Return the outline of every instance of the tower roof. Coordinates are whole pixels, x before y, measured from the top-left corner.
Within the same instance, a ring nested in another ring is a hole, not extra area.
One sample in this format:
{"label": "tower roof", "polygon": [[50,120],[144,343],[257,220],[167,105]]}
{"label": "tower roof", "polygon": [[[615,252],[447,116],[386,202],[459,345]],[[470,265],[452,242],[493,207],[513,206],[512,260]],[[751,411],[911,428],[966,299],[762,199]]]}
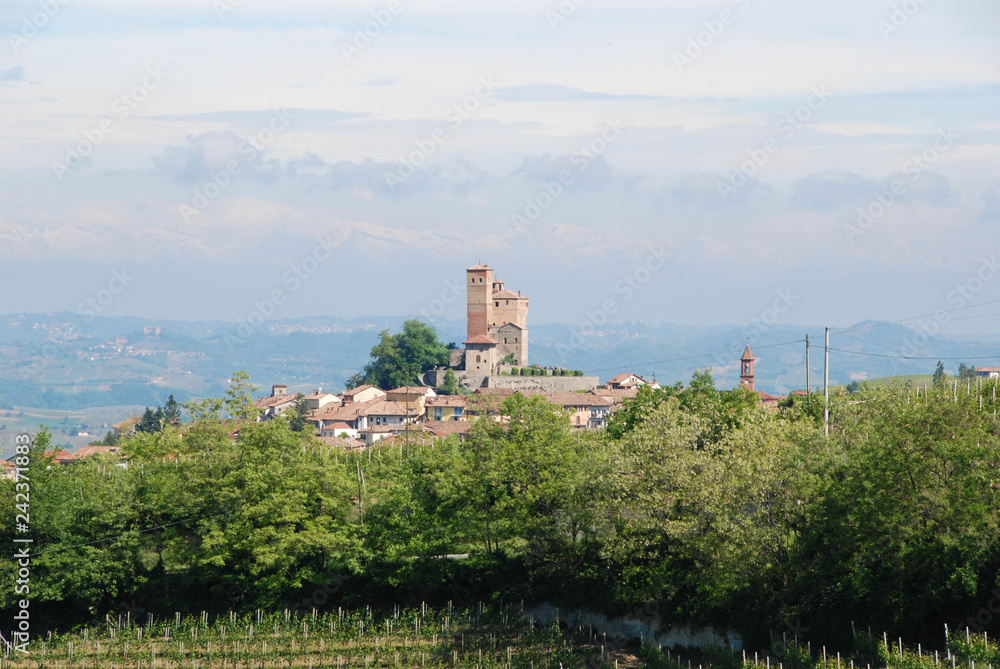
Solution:
{"label": "tower roof", "polygon": [[487,270],[491,268],[487,265],[483,264],[478,264],[478,265],[468,268],[467,271],[472,271]]}
{"label": "tower roof", "polygon": [[748,343],[747,343],[746,347],[741,359],[744,360],[750,360],[754,359],[754,357]]}

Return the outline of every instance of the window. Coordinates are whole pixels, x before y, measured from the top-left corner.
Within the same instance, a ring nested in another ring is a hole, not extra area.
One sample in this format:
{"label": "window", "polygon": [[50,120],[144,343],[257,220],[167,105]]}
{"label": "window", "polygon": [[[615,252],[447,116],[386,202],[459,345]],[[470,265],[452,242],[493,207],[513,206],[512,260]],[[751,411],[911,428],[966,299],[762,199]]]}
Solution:
{"label": "window", "polygon": [[442,416],[442,408],[440,407],[435,407],[435,417],[437,418],[441,418]]}
{"label": "window", "polygon": [[460,407],[454,407],[453,412],[453,416],[457,417],[461,416],[462,412],[462,408]]}
{"label": "window", "polygon": [[496,308],[497,307],[499,307],[499,303],[497,300],[495,303]]}
{"label": "window", "polygon": [[476,362],[479,363],[481,362],[481,357],[482,356],[478,355],[476,357]]}

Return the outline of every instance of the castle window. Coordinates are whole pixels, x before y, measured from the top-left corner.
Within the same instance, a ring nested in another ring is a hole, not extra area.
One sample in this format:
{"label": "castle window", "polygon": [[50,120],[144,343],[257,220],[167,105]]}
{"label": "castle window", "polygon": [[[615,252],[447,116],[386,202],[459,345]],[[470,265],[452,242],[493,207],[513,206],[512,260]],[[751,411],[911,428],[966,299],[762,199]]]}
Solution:
{"label": "castle window", "polygon": [[509,300],[506,300],[505,303],[505,305],[509,305]]}
{"label": "castle window", "polygon": [[495,302],[495,306],[498,307],[499,307],[499,302],[497,302],[499,301]]}
{"label": "castle window", "polygon": [[479,363],[481,362],[481,357],[482,356],[478,355],[476,357],[476,362]]}

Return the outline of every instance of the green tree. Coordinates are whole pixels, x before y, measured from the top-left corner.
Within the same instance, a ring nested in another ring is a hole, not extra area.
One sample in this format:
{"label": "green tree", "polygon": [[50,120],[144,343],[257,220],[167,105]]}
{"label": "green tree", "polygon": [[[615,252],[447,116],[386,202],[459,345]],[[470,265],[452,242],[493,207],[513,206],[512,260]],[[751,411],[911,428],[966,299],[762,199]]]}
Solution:
{"label": "green tree", "polygon": [[254,398],[259,389],[250,382],[250,374],[244,371],[238,371],[233,374],[226,392],[227,397],[224,401],[225,407],[229,417],[241,421],[252,421],[257,419],[259,411],[256,407]]}
{"label": "green tree", "polygon": [[460,389],[457,380],[456,376],[452,370],[448,369],[445,374],[441,387],[438,389],[441,394],[446,395],[456,395],[460,393]]}
{"label": "green tree", "polygon": [[305,432],[311,425],[306,421],[311,411],[308,402],[303,394],[299,393],[296,397],[296,401],[293,407],[289,413],[289,426],[295,432]]}
{"label": "green tree", "polygon": [[370,384],[386,389],[408,386],[420,385],[419,377],[421,373],[433,367],[447,364],[449,357],[448,349],[438,341],[436,333],[433,328],[418,320],[408,320],[403,325],[403,331],[394,335],[385,330],[379,334],[379,342],[371,350],[371,359],[360,372],[349,378],[345,384],[350,388],[365,384]]}
{"label": "green tree", "polygon": [[975,380],[976,376],[974,367],[968,366],[964,363],[959,365],[958,373],[959,379],[964,380]]}
{"label": "green tree", "polygon": [[933,375],[933,383],[935,386],[939,386],[945,383],[947,375],[942,361],[938,361],[936,367],[935,371]]}
{"label": "green tree", "polygon": [[172,393],[163,407],[163,417],[166,422],[172,424],[179,423],[182,417],[180,406],[175,399]]}

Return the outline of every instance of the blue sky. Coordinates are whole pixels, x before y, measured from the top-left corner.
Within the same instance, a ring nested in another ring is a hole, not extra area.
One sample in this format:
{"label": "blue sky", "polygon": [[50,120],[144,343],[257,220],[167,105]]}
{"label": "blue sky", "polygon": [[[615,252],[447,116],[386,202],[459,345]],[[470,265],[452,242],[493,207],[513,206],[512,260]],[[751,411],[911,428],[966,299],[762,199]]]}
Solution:
{"label": "blue sky", "polygon": [[[963,306],[997,313],[1000,278],[986,277],[1000,241],[1000,7],[992,0],[793,2],[789,0],[486,2],[259,0],[50,0],[0,4],[0,248],[1,312],[73,310],[109,286],[120,287],[101,314],[237,320],[259,310],[274,318],[321,314],[349,316],[415,314],[462,318],[464,297],[452,300],[450,287],[470,265],[486,261],[510,287],[531,296],[531,320],[581,323],[610,303],[606,319],[708,324],[749,322],[790,294],[780,322],[845,325],[868,319],[891,320]],[[1000,331],[998,318],[950,319],[947,332]]]}

